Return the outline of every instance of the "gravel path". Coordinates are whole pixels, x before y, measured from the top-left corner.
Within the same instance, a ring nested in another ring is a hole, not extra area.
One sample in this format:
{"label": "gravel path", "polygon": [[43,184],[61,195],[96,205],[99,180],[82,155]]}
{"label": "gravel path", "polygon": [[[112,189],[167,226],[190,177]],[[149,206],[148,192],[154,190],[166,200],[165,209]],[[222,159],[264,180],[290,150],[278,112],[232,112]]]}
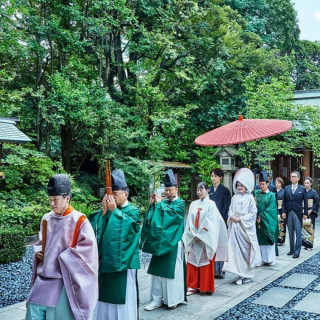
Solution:
{"label": "gravel path", "polygon": [[[284,275],[263,288],[239,304],[232,308],[216,319],[217,320],[233,320],[237,319],[250,320],[256,319],[263,320],[268,319],[275,320],[273,319],[282,320],[311,320],[320,319],[320,315],[302,311],[291,309],[310,292],[317,292],[313,289],[320,284],[320,253],[318,253],[313,256],[296,267]],[[270,306],[265,306],[252,303],[252,302],[271,288],[278,286],[280,282],[295,273],[300,273],[318,276],[318,278],[305,288],[297,295],[285,305],[281,308],[278,308]]]}
{"label": "gravel path", "polygon": [[25,300],[29,292],[32,272],[32,265],[33,247],[26,247],[26,253],[21,261],[16,262],[8,264],[0,264],[0,308],[2,308]]}
{"label": "gravel path", "polygon": [[[16,303],[24,301],[27,297],[30,289],[30,285],[32,273],[33,245],[26,248],[26,252],[22,260],[20,261],[8,264],[0,264],[0,309]],[[145,253],[140,252],[140,257],[141,265],[142,265],[150,261],[150,255]]]}

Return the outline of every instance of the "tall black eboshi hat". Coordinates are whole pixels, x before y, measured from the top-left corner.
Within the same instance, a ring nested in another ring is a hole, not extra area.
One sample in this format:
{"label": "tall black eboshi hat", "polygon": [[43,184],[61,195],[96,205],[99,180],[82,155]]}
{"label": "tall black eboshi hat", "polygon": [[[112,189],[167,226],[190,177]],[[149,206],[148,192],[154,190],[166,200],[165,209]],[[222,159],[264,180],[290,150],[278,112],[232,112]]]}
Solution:
{"label": "tall black eboshi hat", "polygon": [[259,182],[264,182],[268,183],[268,175],[266,171],[262,170],[259,175]]}
{"label": "tall black eboshi hat", "polygon": [[111,172],[112,180],[112,189],[113,191],[120,190],[128,190],[128,188],[125,177],[124,172],[120,169],[118,169]]}
{"label": "tall black eboshi hat", "polygon": [[173,172],[172,169],[168,169],[170,170],[167,170],[164,178],[164,183],[165,187],[168,187],[177,186],[177,182],[176,180]]}

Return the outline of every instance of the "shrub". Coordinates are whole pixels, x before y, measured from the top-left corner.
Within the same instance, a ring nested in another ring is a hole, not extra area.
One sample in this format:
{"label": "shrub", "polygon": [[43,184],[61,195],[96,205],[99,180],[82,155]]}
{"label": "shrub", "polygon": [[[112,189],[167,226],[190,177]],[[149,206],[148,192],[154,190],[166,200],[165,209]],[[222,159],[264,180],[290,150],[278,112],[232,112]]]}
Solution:
{"label": "shrub", "polygon": [[104,181],[99,178],[96,174],[88,173],[83,173],[82,175],[78,177],[77,182],[77,184],[81,189],[86,190],[91,194],[93,195],[97,189],[97,188],[102,187],[104,187]]}
{"label": "shrub", "polygon": [[5,191],[10,192],[13,190],[20,190],[24,194],[27,188],[32,191],[31,195],[39,191],[44,189],[48,182],[48,179],[55,173],[62,173],[63,171],[61,164],[57,161],[53,161],[43,153],[35,150],[33,146],[29,145],[22,147],[21,146],[4,144],[3,147],[3,153],[4,155],[2,160],[1,171],[5,171]]}
{"label": "shrub", "polygon": [[91,203],[87,203],[80,201],[75,201],[71,200],[71,204],[74,208],[76,210],[86,215],[87,216],[91,213],[98,210],[102,208],[101,202]]}
{"label": "shrub", "polygon": [[49,211],[45,209],[40,205],[31,204],[24,207],[6,208],[4,204],[0,203],[0,225],[7,228],[12,227],[16,227],[18,226],[23,228],[26,235],[32,235],[38,233],[40,226],[41,219],[44,214]]}
{"label": "shrub", "polygon": [[[42,216],[50,210],[47,192],[47,186],[49,178],[53,175],[59,173],[64,173],[61,163],[50,159],[42,153],[37,151],[30,145],[20,146],[4,144],[3,149],[4,154],[0,171],[4,171],[6,176],[5,180],[0,181],[0,227],[12,227],[19,226],[23,227],[26,235],[32,235],[38,233]],[[72,184],[72,193],[73,195],[71,203],[76,209],[86,214],[95,211],[101,202],[89,192],[99,183],[99,178],[87,175],[78,183],[71,175],[70,177]]]}
{"label": "shrub", "polygon": [[149,199],[151,194],[155,188],[155,183],[163,180],[164,172],[164,168],[161,163],[156,161],[152,162],[140,160],[136,158],[130,157],[124,157],[122,158],[114,159],[113,164],[114,168],[121,168],[125,173],[125,177],[130,191],[130,195],[129,200],[135,205],[139,207],[142,215],[144,215],[147,208],[149,204]]}
{"label": "shrub", "polygon": [[20,260],[25,253],[26,248],[25,245],[25,233],[21,227],[11,227],[13,228],[0,227],[0,264],[8,263],[13,262]]}
{"label": "shrub", "polygon": [[216,154],[216,148],[208,147],[202,147],[202,148],[198,150],[193,150],[197,157],[197,160],[195,164],[195,168],[201,180],[207,183],[210,185],[212,184],[211,179],[211,170],[214,168],[218,168],[220,167],[219,162],[219,160]]}

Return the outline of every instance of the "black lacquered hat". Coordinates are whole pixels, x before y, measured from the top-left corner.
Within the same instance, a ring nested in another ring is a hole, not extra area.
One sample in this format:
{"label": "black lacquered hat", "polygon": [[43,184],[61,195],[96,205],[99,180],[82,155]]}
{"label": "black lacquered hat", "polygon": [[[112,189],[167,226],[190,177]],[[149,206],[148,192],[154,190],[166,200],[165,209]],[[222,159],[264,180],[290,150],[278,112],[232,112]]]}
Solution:
{"label": "black lacquered hat", "polygon": [[121,169],[117,169],[117,170],[112,171],[111,175],[112,177],[112,189],[113,191],[120,190],[127,190],[128,188],[125,177],[124,173]]}
{"label": "black lacquered hat", "polygon": [[177,186],[177,182],[176,180],[173,172],[172,169],[168,169],[170,170],[167,170],[164,178],[164,183],[165,187],[168,187]]}
{"label": "black lacquered hat", "polygon": [[50,196],[63,195],[70,194],[71,192],[71,183],[69,178],[68,175],[64,174],[56,174],[49,179],[47,190],[48,188],[48,195]]}

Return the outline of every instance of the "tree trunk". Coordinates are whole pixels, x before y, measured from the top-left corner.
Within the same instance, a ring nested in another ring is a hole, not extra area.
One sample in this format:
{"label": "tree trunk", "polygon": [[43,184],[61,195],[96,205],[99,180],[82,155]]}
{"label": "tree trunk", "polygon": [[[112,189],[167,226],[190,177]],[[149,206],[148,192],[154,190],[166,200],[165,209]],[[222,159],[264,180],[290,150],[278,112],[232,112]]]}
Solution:
{"label": "tree trunk", "polygon": [[71,173],[72,169],[71,157],[72,147],[72,132],[70,123],[69,122],[65,125],[61,127],[61,145],[62,163],[63,167],[67,173]]}
{"label": "tree trunk", "polygon": [[82,158],[78,166],[74,175],[75,176],[75,180],[77,180],[79,175],[79,170],[80,172],[81,167],[83,164],[88,155],[89,154],[85,154]]}
{"label": "tree trunk", "polygon": [[121,44],[121,35],[120,30],[116,30],[118,31],[114,34],[114,54],[117,71],[117,73],[119,84],[123,93],[126,93],[126,88],[125,84],[126,76],[123,65],[123,60]]}
{"label": "tree trunk", "polygon": [[49,156],[50,150],[50,138],[51,128],[51,124],[47,122],[46,125],[46,131],[45,142],[46,140],[45,153],[48,157]]}

